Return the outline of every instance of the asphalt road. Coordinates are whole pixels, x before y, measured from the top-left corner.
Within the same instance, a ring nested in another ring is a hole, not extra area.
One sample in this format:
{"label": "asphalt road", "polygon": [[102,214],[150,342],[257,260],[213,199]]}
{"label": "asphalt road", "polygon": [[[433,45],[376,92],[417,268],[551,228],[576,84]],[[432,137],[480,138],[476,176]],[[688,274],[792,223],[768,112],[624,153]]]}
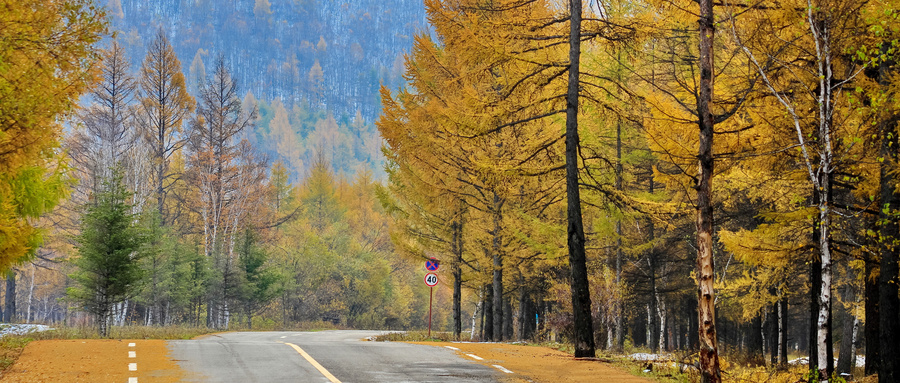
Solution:
{"label": "asphalt road", "polygon": [[501,372],[458,356],[451,349],[394,342],[370,342],[361,339],[382,333],[375,331],[322,331],[318,332],[242,332],[219,334],[196,340],[172,341],[168,343],[173,358],[186,373],[186,382],[322,382],[327,383],[426,382],[497,382]]}

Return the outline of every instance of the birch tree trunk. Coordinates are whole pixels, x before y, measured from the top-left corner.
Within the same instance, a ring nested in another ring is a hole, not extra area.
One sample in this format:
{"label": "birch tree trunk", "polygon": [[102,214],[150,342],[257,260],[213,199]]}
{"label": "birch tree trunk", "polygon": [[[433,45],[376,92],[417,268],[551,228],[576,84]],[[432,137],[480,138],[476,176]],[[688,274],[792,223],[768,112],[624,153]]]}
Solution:
{"label": "birch tree trunk", "polygon": [[784,296],[783,290],[781,293],[781,298],[778,304],[779,326],[779,355],[778,362],[780,367],[786,367],[788,362],[787,355],[787,342],[788,320],[788,306],[787,297]]}
{"label": "birch tree trunk", "polygon": [[35,271],[35,267],[32,262],[32,271],[30,279],[29,287],[29,291],[27,299],[27,305],[25,323],[32,323],[32,303],[34,288]]}
{"label": "birch tree trunk", "polygon": [[812,7],[808,7],[810,29],[815,41],[819,82],[818,109],[818,137],[821,143],[819,150],[819,165],[817,171],[818,180],[815,193],[819,195],[818,207],[819,213],[818,221],[820,234],[818,243],[821,263],[821,288],[818,305],[819,310],[817,318],[817,341],[818,361],[826,365],[821,377],[830,377],[833,370],[833,353],[830,340],[831,336],[832,259],[831,252],[831,185],[832,159],[831,126],[833,113],[832,96],[832,72],[829,29],[830,20],[815,20]]}
{"label": "birch tree trunk", "polygon": [[[615,330],[615,336],[614,343],[610,343],[610,349],[620,350],[624,347],[623,323],[624,309],[622,300],[617,294],[617,299],[614,306]],[[622,240],[622,225],[621,218],[617,217],[615,226],[616,236],[615,284],[616,288],[622,289],[622,261],[623,257]],[[622,176],[623,172],[622,157],[621,122],[618,122],[616,126],[616,168],[615,187],[620,193],[623,189],[623,181]]]}

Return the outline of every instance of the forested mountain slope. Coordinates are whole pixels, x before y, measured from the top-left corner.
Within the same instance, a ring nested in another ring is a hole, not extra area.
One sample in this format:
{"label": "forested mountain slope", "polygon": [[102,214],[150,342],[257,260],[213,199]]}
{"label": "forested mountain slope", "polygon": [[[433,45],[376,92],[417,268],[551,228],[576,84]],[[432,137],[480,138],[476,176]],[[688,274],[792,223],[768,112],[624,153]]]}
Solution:
{"label": "forested mountain slope", "polygon": [[325,108],[336,114],[354,115],[358,109],[368,121],[374,120],[380,110],[378,87],[382,83],[394,89],[402,80],[402,56],[410,47],[415,33],[427,28],[423,4],[418,0],[365,0],[343,1],[309,0],[162,0],[149,2],[141,0],[108,0],[113,28],[117,30],[132,63],[140,63],[145,54],[145,45],[161,27],[166,30],[181,61],[190,86],[194,88],[202,74],[194,63],[198,59],[208,63],[219,54],[224,55],[243,89],[264,100],[280,98],[287,104],[303,102],[314,108]]}

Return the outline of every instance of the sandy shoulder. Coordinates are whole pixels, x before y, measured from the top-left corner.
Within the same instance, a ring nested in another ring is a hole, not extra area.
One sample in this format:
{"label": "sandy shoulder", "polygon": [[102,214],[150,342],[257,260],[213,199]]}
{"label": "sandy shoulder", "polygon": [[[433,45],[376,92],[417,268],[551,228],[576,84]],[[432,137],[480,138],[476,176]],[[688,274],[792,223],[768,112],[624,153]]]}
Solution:
{"label": "sandy shoulder", "polygon": [[[28,344],[15,364],[0,377],[3,382],[79,382],[92,383],[111,382],[118,383],[127,382],[129,377],[138,377],[140,382],[177,382],[181,380],[182,372],[170,357],[165,341],[161,340],[49,340],[35,341]],[[129,371],[129,363],[137,363],[137,371]],[[135,358],[129,358],[129,351],[135,351]],[[129,343],[135,343],[135,347],[129,347]]]}
{"label": "sandy shoulder", "polygon": [[[561,383],[572,383],[606,381],[620,383],[649,383],[654,381],[648,379],[634,376],[623,370],[604,362],[583,360],[575,360],[572,356],[557,350],[544,347],[517,345],[498,343],[459,343],[437,342],[409,342],[411,343],[441,347],[449,346],[460,349],[455,352],[462,357],[488,366],[499,365],[514,372],[508,375],[510,382]],[[485,360],[479,360],[474,359],[467,354],[475,355]]]}

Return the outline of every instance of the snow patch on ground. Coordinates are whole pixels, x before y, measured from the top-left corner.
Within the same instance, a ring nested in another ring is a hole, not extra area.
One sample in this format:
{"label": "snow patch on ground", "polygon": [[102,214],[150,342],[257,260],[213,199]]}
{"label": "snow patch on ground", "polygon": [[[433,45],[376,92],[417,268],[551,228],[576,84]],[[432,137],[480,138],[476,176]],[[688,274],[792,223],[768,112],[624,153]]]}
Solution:
{"label": "snow patch on ground", "polygon": [[627,356],[631,359],[637,361],[667,361],[672,360],[672,356],[665,354],[638,353],[634,353]]}
{"label": "snow patch on ground", "polygon": [[[791,365],[808,365],[810,360],[806,357],[797,358],[787,361]],[[857,355],[856,360],[855,366],[860,367],[865,365],[865,356]],[[836,357],[834,360],[835,365],[837,364],[838,360]]]}
{"label": "snow patch on ground", "polygon": [[15,335],[23,335],[34,332],[39,332],[53,330],[55,329],[45,325],[35,324],[6,324],[0,323],[0,337],[12,334]]}

